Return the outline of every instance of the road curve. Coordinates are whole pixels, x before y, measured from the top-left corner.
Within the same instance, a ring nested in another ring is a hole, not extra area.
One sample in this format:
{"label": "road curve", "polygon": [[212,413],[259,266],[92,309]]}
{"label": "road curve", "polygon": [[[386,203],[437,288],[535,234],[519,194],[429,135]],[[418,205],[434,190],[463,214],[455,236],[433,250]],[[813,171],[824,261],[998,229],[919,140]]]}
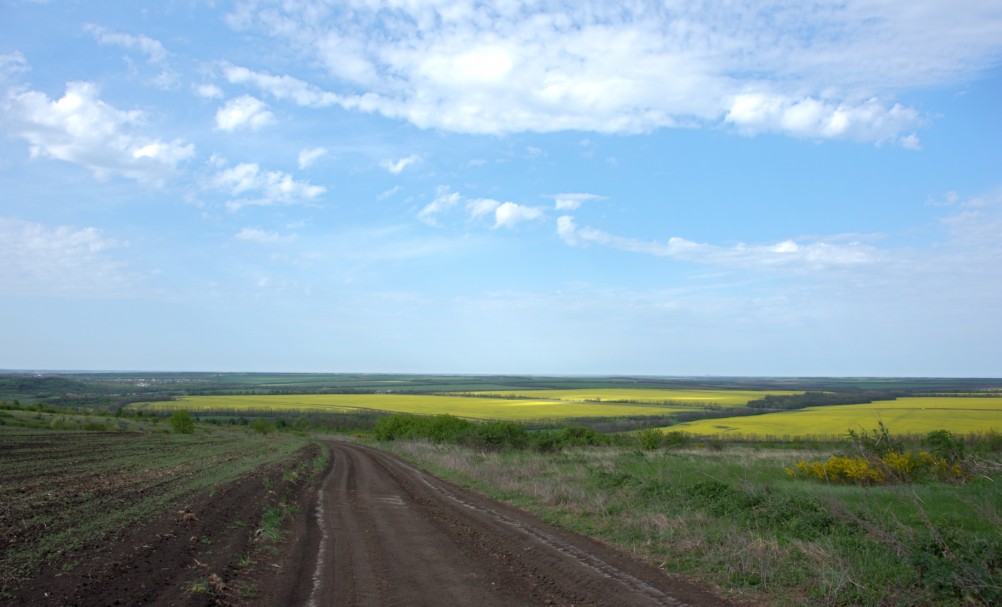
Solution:
{"label": "road curve", "polygon": [[298,551],[304,561],[294,568],[298,579],[282,602],[315,607],[346,606],[410,606],[475,605],[479,607],[526,605],[700,606],[725,606],[729,603],[700,588],[673,580],[657,569],[644,565],[591,539],[554,528],[521,511],[458,488],[417,469],[389,454],[354,444],[331,442],[332,462],[316,496],[313,508],[316,525]]}

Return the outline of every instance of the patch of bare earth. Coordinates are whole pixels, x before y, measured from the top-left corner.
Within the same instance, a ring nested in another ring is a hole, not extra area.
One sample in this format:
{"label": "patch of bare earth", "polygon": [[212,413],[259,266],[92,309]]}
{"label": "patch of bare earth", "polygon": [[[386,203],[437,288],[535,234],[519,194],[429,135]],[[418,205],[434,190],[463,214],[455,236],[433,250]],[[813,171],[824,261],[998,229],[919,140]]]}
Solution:
{"label": "patch of bare earth", "polygon": [[[254,552],[257,543],[255,531],[265,507],[279,499],[281,494],[299,490],[283,480],[283,469],[269,466],[245,475],[234,481],[179,504],[160,518],[131,529],[123,529],[115,538],[66,553],[48,561],[40,572],[19,583],[12,593],[10,605],[64,606],[119,605],[231,605],[243,602],[231,583],[242,576],[238,556]],[[308,462],[316,455],[316,445],[299,450],[290,466]]]}

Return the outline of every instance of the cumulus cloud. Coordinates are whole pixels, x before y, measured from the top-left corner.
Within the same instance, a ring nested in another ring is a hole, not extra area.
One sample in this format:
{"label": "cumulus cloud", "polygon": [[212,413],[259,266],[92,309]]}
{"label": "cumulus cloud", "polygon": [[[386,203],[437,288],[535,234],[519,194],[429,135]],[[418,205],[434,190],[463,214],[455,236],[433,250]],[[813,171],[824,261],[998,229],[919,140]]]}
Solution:
{"label": "cumulus cloud", "polygon": [[919,112],[896,103],[889,106],[875,98],[853,104],[845,103],[829,103],[813,98],[793,99],[779,95],[769,95],[757,93],[744,93],[735,96],[725,119],[742,131],[751,134],[762,132],[782,132],[804,138],[846,138],[879,142],[895,141],[912,150],[920,146],[916,134],[900,135],[920,123],[921,119]]}
{"label": "cumulus cloud", "polygon": [[86,167],[100,180],[116,174],[142,182],[160,183],[176,172],[178,165],[194,156],[194,146],[178,139],[168,142],[135,132],[144,124],[145,115],[139,110],[122,111],[100,100],[98,86],[87,82],[69,82],[62,98],[53,100],[41,92],[25,89],[9,91],[3,107],[10,121],[10,132],[28,142],[32,158],[51,158],[75,163]]}
{"label": "cumulus cloud", "polygon": [[306,169],[313,165],[316,161],[327,154],[328,150],[323,147],[314,147],[301,150],[298,156],[298,166],[300,170]]}
{"label": "cumulus cloud", "polygon": [[770,268],[813,269],[836,266],[851,266],[873,262],[876,253],[872,247],[854,239],[844,243],[838,237],[801,242],[786,240],[772,244],[750,245],[742,243],[731,246],[725,246],[696,242],[680,237],[671,237],[666,242],[648,241],[614,235],[594,228],[578,227],[572,216],[564,215],[557,218],[556,233],[566,244],[574,246],[600,245],[620,250],[722,267],[763,269]]}
{"label": "cumulus cloud", "polygon": [[210,99],[218,99],[224,96],[223,90],[218,86],[214,84],[203,84],[192,87],[197,95],[203,98]]}
{"label": "cumulus cloud", "polygon": [[244,95],[229,101],[217,111],[215,119],[218,130],[230,131],[245,127],[255,130],[274,123],[276,118],[267,108],[265,103],[249,95]]}
{"label": "cumulus cloud", "polygon": [[504,202],[488,198],[467,199],[457,192],[452,192],[447,186],[439,186],[435,198],[418,212],[418,219],[429,225],[440,227],[442,216],[462,205],[468,220],[476,221],[493,219],[492,229],[504,228],[511,229],[522,223],[537,219],[545,215],[542,208],[518,204],[510,201]]}
{"label": "cumulus cloud", "polygon": [[119,294],[132,280],[123,266],[109,255],[109,251],[126,245],[106,236],[101,230],[92,227],[52,226],[10,218],[0,218],[0,290],[19,295],[74,296],[103,296]]}
{"label": "cumulus cloud", "polygon": [[257,30],[290,42],[317,60],[337,82],[337,92],[325,91],[299,78],[256,73],[239,67],[226,70],[229,80],[268,90],[273,96],[316,107],[334,105],[404,119],[420,127],[471,133],[578,130],[618,133],[642,132],[664,127],[727,124],[744,133],[779,132],[799,137],[891,141],[913,148],[919,143],[914,131],[923,121],[918,112],[893,101],[899,92],[971,78],[994,61],[999,51],[1002,13],[986,3],[899,2],[849,3],[825,0],[789,5],[782,3],[739,3],[721,11],[708,4],[638,2],[624,5],[592,0],[568,8],[562,1],[485,3],[466,0],[446,2],[340,3],[325,5],[258,0],[240,4],[227,19],[232,27]]}
{"label": "cumulus cloud", "polygon": [[380,165],[392,174],[400,174],[406,167],[419,161],[421,157],[417,155],[410,155],[395,161],[389,160],[385,160],[380,163]]}
{"label": "cumulus cloud", "polygon": [[542,217],[543,213],[541,208],[521,205],[511,202],[506,202],[499,205],[495,210],[495,221],[494,228],[506,228],[510,229],[515,227],[519,224],[527,221],[531,221]]}
{"label": "cumulus cloud", "polygon": [[300,204],[314,201],[326,192],[326,188],[295,180],[290,174],[280,171],[263,171],[257,163],[240,163],[235,166],[218,170],[209,180],[209,187],[227,192],[234,197],[226,203],[227,208],[234,211],[246,206],[266,206],[278,204]]}

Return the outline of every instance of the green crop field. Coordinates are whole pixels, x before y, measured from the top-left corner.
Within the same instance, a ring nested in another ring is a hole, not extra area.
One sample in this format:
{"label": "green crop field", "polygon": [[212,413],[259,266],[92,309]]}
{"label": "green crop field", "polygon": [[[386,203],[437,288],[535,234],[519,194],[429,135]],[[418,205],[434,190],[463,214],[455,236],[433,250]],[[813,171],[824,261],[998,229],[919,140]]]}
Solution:
{"label": "green crop field", "polygon": [[400,394],[322,394],[318,395],[260,395],[204,396],[186,397],[171,401],[131,404],[130,409],[166,411],[185,409],[197,414],[246,412],[284,414],[307,413],[336,413],[374,411],[421,414],[448,414],[464,418],[522,421],[569,419],[569,418],[667,415],[680,410],[676,407],[639,404],[599,403],[538,399],[520,399]]}
{"label": "green crop field", "polygon": [[674,407],[704,408],[709,405],[728,407],[742,406],[753,400],[760,399],[769,394],[778,395],[801,394],[797,391],[717,390],[640,389],[630,388],[595,388],[597,389],[521,390],[498,392],[478,392],[473,394],[503,398],[529,398],[550,399],[573,402],[616,402],[664,404]]}
{"label": "green crop field", "polygon": [[849,429],[872,429],[881,421],[895,434],[921,434],[940,429],[962,434],[1002,431],[1002,397],[907,397],[891,401],[880,401],[868,404],[816,407],[786,412],[743,417],[703,420],[676,425],[669,429],[700,435],[777,437],[844,436]]}

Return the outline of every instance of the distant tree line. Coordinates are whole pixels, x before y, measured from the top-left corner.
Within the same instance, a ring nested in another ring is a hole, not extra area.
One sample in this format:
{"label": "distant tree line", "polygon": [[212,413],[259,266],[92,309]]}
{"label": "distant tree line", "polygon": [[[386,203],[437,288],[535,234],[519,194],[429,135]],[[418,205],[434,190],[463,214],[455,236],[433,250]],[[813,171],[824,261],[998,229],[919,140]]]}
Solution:
{"label": "distant tree line", "polygon": [[800,409],[810,407],[857,404],[864,404],[876,401],[891,401],[910,393],[903,391],[879,391],[868,390],[862,391],[829,392],[825,391],[808,391],[801,394],[781,395],[767,395],[760,399],[750,401],[746,404],[747,408],[759,411],[776,411]]}

